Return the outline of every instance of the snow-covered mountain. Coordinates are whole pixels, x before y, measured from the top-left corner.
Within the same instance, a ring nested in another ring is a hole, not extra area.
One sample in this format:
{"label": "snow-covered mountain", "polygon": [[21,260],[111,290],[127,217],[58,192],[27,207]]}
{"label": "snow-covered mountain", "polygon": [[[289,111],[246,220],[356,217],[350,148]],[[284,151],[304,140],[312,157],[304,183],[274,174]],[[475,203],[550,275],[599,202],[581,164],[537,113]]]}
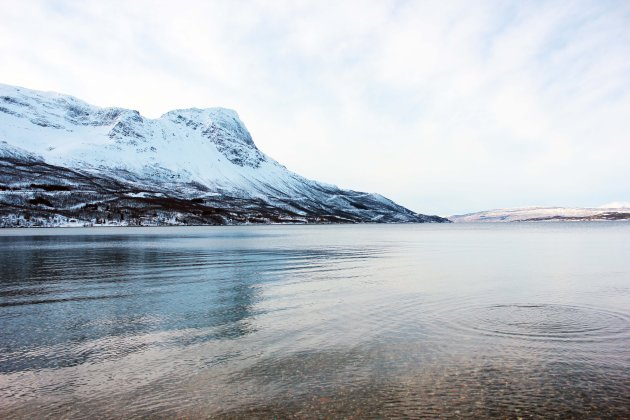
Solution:
{"label": "snow-covered mountain", "polygon": [[449,216],[450,220],[456,223],[477,222],[512,222],[535,221],[589,221],[630,220],[630,206],[613,206],[609,207],[587,208],[545,207],[535,207],[504,209],[499,209],[459,215]]}
{"label": "snow-covered mountain", "polygon": [[235,111],[221,108],[173,110],[156,119],[145,118],[136,111],[120,108],[104,108],[93,106],[73,97],[0,84],[0,225],[119,224],[213,224],[290,222],[444,222],[444,218],[417,214],[379,195],[339,189],[335,186],[309,180],[290,171],[260,151]]}

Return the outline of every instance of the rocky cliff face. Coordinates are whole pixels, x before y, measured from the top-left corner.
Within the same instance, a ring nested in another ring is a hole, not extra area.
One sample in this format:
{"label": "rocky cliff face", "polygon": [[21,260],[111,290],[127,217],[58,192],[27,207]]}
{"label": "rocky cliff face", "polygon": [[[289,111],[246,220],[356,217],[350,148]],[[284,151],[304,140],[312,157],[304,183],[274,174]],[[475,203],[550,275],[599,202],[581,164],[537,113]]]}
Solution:
{"label": "rocky cliff face", "polygon": [[417,214],[379,195],[345,190],[304,178],[290,171],[260,151],[235,111],[219,108],[174,110],[157,119],[146,119],[136,111],[119,108],[99,108],[69,96],[0,85],[0,226],[112,224],[132,225],[342,222],[444,222],[444,218]]}

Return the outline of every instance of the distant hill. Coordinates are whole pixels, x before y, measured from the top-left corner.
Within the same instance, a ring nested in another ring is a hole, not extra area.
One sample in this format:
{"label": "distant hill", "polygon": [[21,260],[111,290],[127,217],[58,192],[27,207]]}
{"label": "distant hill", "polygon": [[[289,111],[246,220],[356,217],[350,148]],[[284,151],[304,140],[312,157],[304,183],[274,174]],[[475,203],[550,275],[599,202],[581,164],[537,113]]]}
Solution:
{"label": "distant hill", "polygon": [[448,219],[456,223],[477,222],[523,222],[580,221],[607,221],[630,220],[630,207],[588,208],[548,207],[525,207],[527,208],[498,209],[460,215],[449,216]]}

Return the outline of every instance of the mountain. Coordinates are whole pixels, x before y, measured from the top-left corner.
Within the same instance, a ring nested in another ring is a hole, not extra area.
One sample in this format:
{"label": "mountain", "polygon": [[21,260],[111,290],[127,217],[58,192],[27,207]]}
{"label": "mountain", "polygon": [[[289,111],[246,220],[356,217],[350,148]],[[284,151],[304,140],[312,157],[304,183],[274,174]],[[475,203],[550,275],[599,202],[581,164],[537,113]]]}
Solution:
{"label": "mountain", "polygon": [[173,110],[156,119],[145,118],[136,111],[120,108],[104,108],[93,106],[73,97],[0,84],[0,226],[136,225],[279,223],[446,222],[444,218],[417,214],[380,195],[339,189],[335,186],[309,180],[290,171],[260,151],[235,111],[221,108]]}
{"label": "mountain", "polygon": [[449,220],[456,223],[479,222],[530,222],[534,221],[539,222],[562,221],[605,221],[630,220],[630,207],[619,207],[581,208],[549,207],[534,207],[507,209],[499,209],[459,215],[449,216]]}

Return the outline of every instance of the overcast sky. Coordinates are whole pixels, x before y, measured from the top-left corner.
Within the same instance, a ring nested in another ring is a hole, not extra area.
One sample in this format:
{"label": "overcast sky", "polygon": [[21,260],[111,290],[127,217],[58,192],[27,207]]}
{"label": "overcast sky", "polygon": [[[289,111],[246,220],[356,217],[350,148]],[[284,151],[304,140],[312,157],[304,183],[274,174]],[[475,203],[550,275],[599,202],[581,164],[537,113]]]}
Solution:
{"label": "overcast sky", "polygon": [[153,119],[174,108],[221,106],[236,109],[261,150],[299,174],[346,188],[380,193],[418,212],[446,215],[493,208],[535,205],[596,206],[615,201],[630,201],[630,1],[566,1],[262,1],[72,1],[0,0],[0,82],[70,94],[96,105],[130,107]]}

